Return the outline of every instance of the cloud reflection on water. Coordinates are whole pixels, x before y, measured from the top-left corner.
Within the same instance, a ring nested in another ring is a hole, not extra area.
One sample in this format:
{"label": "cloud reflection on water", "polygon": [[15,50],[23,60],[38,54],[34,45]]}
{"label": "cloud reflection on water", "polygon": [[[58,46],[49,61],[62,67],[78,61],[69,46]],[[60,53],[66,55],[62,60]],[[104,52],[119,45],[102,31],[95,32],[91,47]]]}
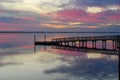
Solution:
{"label": "cloud reflection on water", "polygon": [[[23,80],[40,80],[38,79],[47,80],[74,80],[96,80],[114,80],[118,79],[118,60],[116,56],[116,59],[110,59],[107,55],[99,54],[92,54],[88,53],[84,54],[78,53],[71,53],[66,51],[62,51],[62,52],[58,50],[59,51],[54,50],[52,51],[50,50],[49,52],[45,51],[47,52],[42,51],[35,53],[25,53],[10,55],[5,55],[1,57],[0,56],[0,61],[1,65],[5,65],[0,68],[0,74],[2,74],[5,76],[0,76],[0,79],[9,80],[9,79],[16,80],[22,79]],[[98,55],[96,59],[96,56],[94,55]],[[7,76],[8,76],[8,78],[4,77]]]}
{"label": "cloud reflection on water", "polygon": [[79,80],[83,79],[81,80],[109,80],[107,79],[112,80],[118,80],[118,64],[117,59],[118,61],[118,56],[112,56],[106,55],[95,53],[89,53],[87,54],[82,54],[80,57],[80,54],[78,58],[78,56],[70,56],[70,54],[68,58],[68,56],[63,56],[65,57],[61,59],[63,62],[66,61],[70,64],[70,66],[62,65],[57,67],[53,69],[45,70],[45,73],[48,74],[54,74],[59,73],[64,74],[68,74],[67,77],[71,76],[71,77],[73,76],[74,77],[76,76]]}

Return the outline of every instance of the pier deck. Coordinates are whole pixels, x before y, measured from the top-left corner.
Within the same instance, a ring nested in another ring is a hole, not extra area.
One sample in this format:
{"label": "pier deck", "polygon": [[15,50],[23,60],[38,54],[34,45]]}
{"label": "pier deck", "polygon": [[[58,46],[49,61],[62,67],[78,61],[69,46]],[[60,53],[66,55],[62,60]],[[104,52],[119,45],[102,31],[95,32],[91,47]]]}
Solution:
{"label": "pier deck", "polygon": [[99,41],[101,41],[101,47],[100,45],[101,48],[100,49],[105,50],[107,50],[107,44],[110,40],[112,44],[111,46],[113,51],[114,50],[120,50],[120,35],[116,35],[114,36],[97,36],[83,37],[75,37],[61,38],[57,38],[53,39],[50,41],[35,41],[35,45],[42,45],[57,46],[70,46],[80,48],[89,48],[88,46],[88,42],[91,42],[92,43],[92,47],[90,48],[94,49],[98,49],[100,48],[97,48],[98,42]]}

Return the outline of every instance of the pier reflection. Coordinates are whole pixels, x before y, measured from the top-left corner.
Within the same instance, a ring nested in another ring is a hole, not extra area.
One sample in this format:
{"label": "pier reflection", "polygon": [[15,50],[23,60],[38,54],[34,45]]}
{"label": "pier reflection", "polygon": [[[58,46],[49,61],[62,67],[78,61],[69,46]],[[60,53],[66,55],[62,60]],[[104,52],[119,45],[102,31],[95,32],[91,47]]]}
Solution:
{"label": "pier reflection", "polygon": [[120,51],[118,50],[102,49],[92,48],[82,48],[74,46],[62,46],[64,45],[60,46],[61,45],[57,46],[59,45],[55,46],[52,46],[52,49],[56,49],[65,50],[74,51],[83,52],[96,53],[106,54],[111,55],[119,55]]}

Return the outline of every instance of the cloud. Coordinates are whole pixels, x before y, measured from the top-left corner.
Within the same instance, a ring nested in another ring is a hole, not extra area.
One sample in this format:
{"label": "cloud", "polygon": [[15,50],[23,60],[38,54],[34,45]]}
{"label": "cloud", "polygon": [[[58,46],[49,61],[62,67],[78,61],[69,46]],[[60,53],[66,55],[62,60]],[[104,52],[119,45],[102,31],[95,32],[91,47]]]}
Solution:
{"label": "cloud", "polygon": [[0,0],[0,2],[22,2],[22,0]]}
{"label": "cloud", "polygon": [[[110,24],[108,23],[116,22],[116,24],[118,24],[119,18],[119,11],[120,7],[118,3],[116,3],[120,1],[118,0],[102,1],[98,0],[79,0],[64,0],[66,1],[60,0],[55,0],[57,1],[51,0],[18,0],[19,1],[13,3],[5,2],[2,0],[2,2],[0,4],[0,25],[5,27],[1,27],[0,29],[3,30],[41,30],[45,30],[49,28],[61,29],[64,28],[73,28],[77,27],[82,28],[98,28],[102,25],[106,26],[105,23]],[[13,1],[17,1],[17,0],[10,0]],[[9,0],[5,0],[7,1]],[[112,23],[111,25],[113,25]]]}
{"label": "cloud", "polygon": [[81,22],[71,22],[67,24],[71,25],[79,25],[84,23]]}
{"label": "cloud", "polygon": [[12,17],[6,17],[2,16],[1,18],[0,16],[0,22],[15,23],[18,22],[23,22],[32,21],[36,21],[36,18],[32,17],[21,17],[23,16],[19,17],[14,17],[16,16]]}
{"label": "cloud", "polygon": [[[68,21],[71,20],[80,22],[88,24],[86,23],[96,23],[94,24],[99,23],[111,22],[114,21],[114,22],[117,21],[115,22],[119,21],[119,16],[120,18],[119,12],[115,11],[105,11],[97,13],[95,13],[91,11],[91,13],[88,13],[82,10],[78,10],[72,9],[74,10],[68,10],[62,11],[55,13],[59,16],[56,16],[60,19],[63,19],[63,21],[68,20]],[[71,15],[72,14],[74,15]]]}
{"label": "cloud", "polygon": [[110,10],[114,10],[112,11],[116,10],[114,11],[119,10],[120,10],[120,6],[118,5],[114,5],[110,6],[107,6],[106,9]]}
{"label": "cloud", "polygon": [[[37,19],[33,17],[23,17],[25,16],[21,17],[17,17],[13,16],[15,17],[0,17],[0,27],[1,25],[0,30],[3,31],[1,30],[6,31],[10,31],[8,30],[15,31],[13,30],[17,31],[22,30],[27,30],[25,29],[29,30],[33,30],[36,29],[34,30],[39,29],[37,27],[37,23],[38,23]],[[34,26],[34,27],[33,28],[33,26]]]}
{"label": "cloud", "polygon": [[98,13],[106,11],[111,11],[109,10],[113,11],[117,11],[120,10],[120,6],[116,5],[111,5],[113,6],[100,7],[93,7],[93,6],[91,7],[87,7],[86,11],[90,13]]}
{"label": "cloud", "polygon": [[97,7],[88,7],[87,12],[92,13],[98,13],[103,11],[103,8]]}
{"label": "cloud", "polygon": [[[111,61],[113,60],[108,61],[107,59],[102,59],[104,58],[100,59],[101,58],[94,59],[78,58],[72,57],[72,60],[69,60],[67,56],[67,60],[65,59],[60,59],[63,60],[65,62],[66,60],[69,64],[70,62],[70,66],[62,65],[57,67],[57,68],[46,70],[45,71],[46,74],[53,74],[57,73],[66,74],[70,76],[76,77],[76,76],[80,78],[82,78],[80,77],[87,79],[85,78],[93,80],[100,80],[98,79],[103,80],[103,79],[106,80],[112,78],[111,80],[113,80],[117,78],[118,78],[118,69],[117,65],[118,67],[118,62],[116,61]],[[98,67],[99,65],[99,69]],[[111,76],[112,75],[114,76]]]}
{"label": "cloud", "polygon": [[53,1],[55,0],[48,0],[50,1],[46,0],[23,0],[22,2],[10,3],[0,3],[0,6],[4,9],[10,10],[23,11],[28,11],[33,12],[38,14],[42,13],[41,14],[57,11],[61,10],[63,9],[59,6],[65,4],[70,0],[64,1],[59,0]]}

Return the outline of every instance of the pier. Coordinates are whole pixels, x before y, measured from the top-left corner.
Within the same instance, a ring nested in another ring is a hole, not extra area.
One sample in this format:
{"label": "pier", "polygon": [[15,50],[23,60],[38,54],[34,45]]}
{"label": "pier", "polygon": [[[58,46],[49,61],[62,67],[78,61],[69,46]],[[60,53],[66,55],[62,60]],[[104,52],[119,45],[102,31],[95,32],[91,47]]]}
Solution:
{"label": "pier", "polygon": [[[48,42],[49,41],[40,41],[42,42],[38,41],[35,41],[35,45],[41,45],[56,46],[62,46],[63,47],[64,45],[64,49],[66,47],[76,47],[77,49],[81,48],[85,48],[86,50],[86,48],[90,49],[88,46],[88,42],[91,42],[92,44],[92,45],[91,49],[104,50],[108,50],[112,51],[110,50],[116,51],[114,50],[118,51],[119,50],[120,52],[120,35],[116,35],[114,36],[96,36],[82,37],[72,37],[62,38],[58,38],[52,39],[52,40]],[[112,46],[111,44],[112,49],[107,49],[107,44],[110,40],[112,44]],[[99,41],[100,42],[101,42],[100,48],[97,47]]]}
{"label": "pier", "polygon": [[83,37],[74,37],[64,38],[60,38],[52,39],[51,43],[52,42],[58,43],[58,45],[64,46],[62,45],[67,46],[78,46],[82,48],[87,48],[88,47],[87,43],[89,42],[87,41],[92,42],[92,48],[97,48],[97,42],[100,41],[101,41],[102,45],[101,43],[102,46],[101,47],[102,49],[106,49],[107,47],[106,48],[107,45],[108,40],[109,41],[113,42],[112,43],[113,50],[119,49],[120,45],[120,36],[118,35],[114,36],[97,36]]}

